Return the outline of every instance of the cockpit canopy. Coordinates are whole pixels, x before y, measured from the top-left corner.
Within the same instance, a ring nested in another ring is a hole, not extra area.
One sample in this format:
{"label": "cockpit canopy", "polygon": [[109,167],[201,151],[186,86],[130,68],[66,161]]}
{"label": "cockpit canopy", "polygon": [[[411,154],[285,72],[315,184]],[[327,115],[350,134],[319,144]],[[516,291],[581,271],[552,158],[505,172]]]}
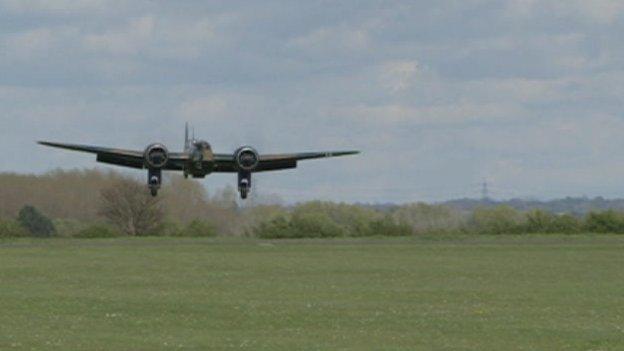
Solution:
{"label": "cockpit canopy", "polygon": [[201,140],[195,140],[191,143],[198,149],[203,150],[211,150],[211,146],[208,142]]}

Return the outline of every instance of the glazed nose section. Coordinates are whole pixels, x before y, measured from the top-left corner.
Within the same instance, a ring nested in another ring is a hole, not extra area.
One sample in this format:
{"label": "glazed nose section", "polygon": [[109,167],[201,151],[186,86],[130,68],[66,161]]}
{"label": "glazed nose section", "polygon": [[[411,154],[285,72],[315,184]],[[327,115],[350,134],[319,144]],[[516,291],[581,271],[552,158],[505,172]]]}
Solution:
{"label": "glazed nose section", "polygon": [[203,158],[203,153],[201,150],[197,149],[193,151],[192,156],[192,161],[195,162],[201,162]]}

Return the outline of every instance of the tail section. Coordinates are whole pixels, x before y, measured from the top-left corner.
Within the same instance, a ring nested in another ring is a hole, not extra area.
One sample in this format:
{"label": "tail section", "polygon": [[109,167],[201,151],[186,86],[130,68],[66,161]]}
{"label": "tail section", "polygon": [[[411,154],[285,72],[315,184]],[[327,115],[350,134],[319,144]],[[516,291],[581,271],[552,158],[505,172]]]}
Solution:
{"label": "tail section", "polygon": [[190,148],[189,130],[189,128],[188,121],[185,125],[185,138],[184,151],[188,151]]}

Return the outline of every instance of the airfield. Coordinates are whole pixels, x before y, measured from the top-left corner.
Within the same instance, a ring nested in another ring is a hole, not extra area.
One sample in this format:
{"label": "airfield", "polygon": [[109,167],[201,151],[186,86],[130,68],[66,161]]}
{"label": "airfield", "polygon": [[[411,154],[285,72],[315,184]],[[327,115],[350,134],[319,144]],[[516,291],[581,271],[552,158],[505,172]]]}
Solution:
{"label": "airfield", "polygon": [[237,349],[260,350],[611,350],[624,348],[624,237],[614,236],[574,235],[521,235],[515,236],[476,236],[267,241],[252,239],[181,239],[177,238],[8,240],[0,241],[0,350],[210,350]]}

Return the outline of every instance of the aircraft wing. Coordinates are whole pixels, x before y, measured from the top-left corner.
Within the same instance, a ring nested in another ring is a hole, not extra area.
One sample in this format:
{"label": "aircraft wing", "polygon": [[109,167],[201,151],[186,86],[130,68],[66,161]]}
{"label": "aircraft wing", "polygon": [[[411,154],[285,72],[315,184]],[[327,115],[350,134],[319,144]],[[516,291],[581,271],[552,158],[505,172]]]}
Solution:
{"label": "aircraft wing", "polygon": [[[70,144],[40,141],[40,145],[69,150],[94,154],[97,154],[97,161],[103,163],[139,169],[144,169],[144,151],[127,150],[114,148],[110,148],[86,145]],[[183,170],[185,160],[186,161],[188,156],[186,154],[174,153],[169,154],[169,160],[164,169],[169,170]]]}
{"label": "aircraft wing", "polygon": [[[310,152],[302,153],[280,154],[275,154],[259,155],[259,163],[254,172],[272,171],[296,168],[298,161],[316,159],[345,156],[359,154],[359,151],[332,151],[328,152]],[[238,172],[233,155],[217,154],[215,157],[216,167],[215,172]]]}

